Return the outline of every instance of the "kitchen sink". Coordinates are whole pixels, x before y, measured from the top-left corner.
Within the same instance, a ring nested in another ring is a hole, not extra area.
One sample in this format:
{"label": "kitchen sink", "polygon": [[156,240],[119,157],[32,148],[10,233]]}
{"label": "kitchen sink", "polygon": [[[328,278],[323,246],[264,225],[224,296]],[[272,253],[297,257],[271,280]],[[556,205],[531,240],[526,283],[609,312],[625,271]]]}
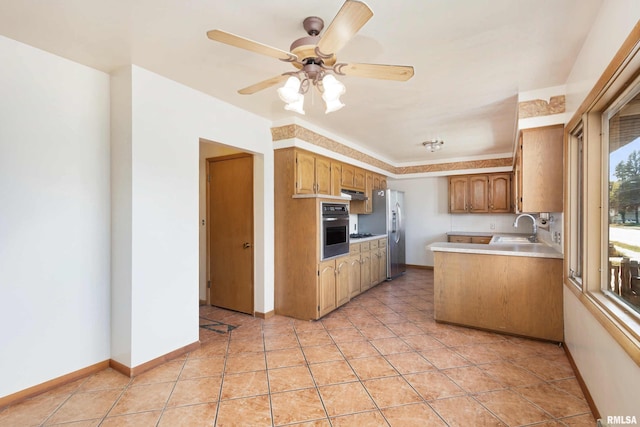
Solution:
{"label": "kitchen sink", "polygon": [[522,236],[514,236],[496,235],[491,238],[490,244],[540,244],[536,241],[531,242],[530,237]]}

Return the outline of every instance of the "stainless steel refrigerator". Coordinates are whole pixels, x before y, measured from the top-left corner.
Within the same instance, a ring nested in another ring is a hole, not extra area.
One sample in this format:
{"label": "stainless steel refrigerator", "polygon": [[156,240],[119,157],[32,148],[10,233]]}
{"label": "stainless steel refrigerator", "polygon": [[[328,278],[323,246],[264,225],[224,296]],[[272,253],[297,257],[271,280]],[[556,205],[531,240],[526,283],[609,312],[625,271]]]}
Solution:
{"label": "stainless steel refrigerator", "polygon": [[358,227],[360,233],[386,234],[388,237],[387,260],[387,278],[393,278],[406,272],[405,249],[404,210],[404,192],[390,189],[384,190],[373,190],[372,195],[372,214],[358,215]]}

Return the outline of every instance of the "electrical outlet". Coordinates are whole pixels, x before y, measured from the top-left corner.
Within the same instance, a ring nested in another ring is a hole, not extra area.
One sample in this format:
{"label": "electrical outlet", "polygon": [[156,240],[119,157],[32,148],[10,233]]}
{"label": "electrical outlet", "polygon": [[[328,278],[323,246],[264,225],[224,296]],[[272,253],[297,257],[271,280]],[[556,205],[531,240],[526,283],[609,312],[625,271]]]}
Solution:
{"label": "electrical outlet", "polygon": [[490,223],[490,228],[491,230],[495,230],[496,226],[495,223]]}

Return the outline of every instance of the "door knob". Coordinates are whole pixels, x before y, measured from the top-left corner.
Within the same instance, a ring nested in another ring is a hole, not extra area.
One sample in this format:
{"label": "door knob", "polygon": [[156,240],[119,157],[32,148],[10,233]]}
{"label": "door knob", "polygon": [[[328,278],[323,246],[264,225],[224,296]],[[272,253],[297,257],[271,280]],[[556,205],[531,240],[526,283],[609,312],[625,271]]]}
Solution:
{"label": "door knob", "polygon": [[249,242],[245,242],[244,244],[243,242],[243,248],[246,249],[251,247],[251,244]]}

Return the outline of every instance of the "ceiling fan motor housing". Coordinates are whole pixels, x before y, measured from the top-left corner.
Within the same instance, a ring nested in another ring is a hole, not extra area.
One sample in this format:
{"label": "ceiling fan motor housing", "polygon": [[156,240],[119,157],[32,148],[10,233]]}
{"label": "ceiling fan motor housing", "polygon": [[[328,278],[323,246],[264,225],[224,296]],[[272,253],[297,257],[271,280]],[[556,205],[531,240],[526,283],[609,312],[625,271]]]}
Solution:
{"label": "ceiling fan motor housing", "polygon": [[[303,64],[311,63],[320,64],[324,64],[328,66],[333,66],[336,62],[336,56],[334,55],[328,58],[319,58],[316,52],[316,47],[320,40],[319,33],[324,27],[324,21],[318,17],[313,16],[311,17],[307,17],[303,22],[303,26],[308,35],[308,36],[297,39],[290,45],[290,52],[294,54],[299,58],[299,62]],[[298,69],[302,69],[304,66],[294,61],[293,65]]]}

